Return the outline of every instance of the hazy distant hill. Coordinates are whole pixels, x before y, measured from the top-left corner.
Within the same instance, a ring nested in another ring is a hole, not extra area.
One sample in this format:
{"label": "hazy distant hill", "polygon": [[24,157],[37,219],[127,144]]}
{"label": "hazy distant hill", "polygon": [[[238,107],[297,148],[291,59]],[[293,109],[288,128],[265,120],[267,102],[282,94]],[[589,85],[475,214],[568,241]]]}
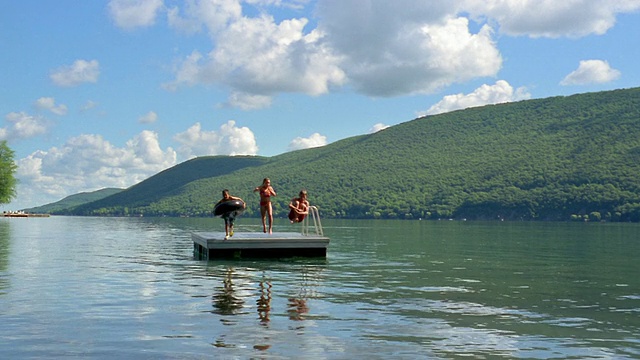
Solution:
{"label": "hazy distant hill", "polygon": [[63,212],[84,215],[208,216],[222,189],[227,188],[248,202],[247,216],[258,216],[258,196],[251,191],[266,177],[270,177],[278,195],[274,200],[276,216],[285,216],[289,199],[302,188],[308,189],[311,203],[319,206],[323,217],[365,218],[416,218],[527,219],[640,221],[640,88],[629,89],[532,100],[474,108],[415,119],[372,134],[349,138],[323,147],[292,152],[272,157],[204,157],[185,162],[156,175],[125,191]]}
{"label": "hazy distant hill", "polygon": [[105,188],[97,191],[80,193],[66,197],[60,201],[45,205],[24,210],[27,212],[32,213],[51,213],[56,212],[101,199],[121,192],[124,189],[112,188]]}

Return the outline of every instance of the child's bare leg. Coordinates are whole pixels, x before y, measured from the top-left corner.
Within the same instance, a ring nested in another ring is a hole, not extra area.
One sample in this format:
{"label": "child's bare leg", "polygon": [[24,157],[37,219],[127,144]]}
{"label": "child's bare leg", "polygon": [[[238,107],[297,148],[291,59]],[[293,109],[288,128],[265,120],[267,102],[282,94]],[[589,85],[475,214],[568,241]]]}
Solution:
{"label": "child's bare leg", "polygon": [[261,216],[262,220],[263,232],[265,233],[267,232],[266,225],[266,209],[265,207],[261,207]]}

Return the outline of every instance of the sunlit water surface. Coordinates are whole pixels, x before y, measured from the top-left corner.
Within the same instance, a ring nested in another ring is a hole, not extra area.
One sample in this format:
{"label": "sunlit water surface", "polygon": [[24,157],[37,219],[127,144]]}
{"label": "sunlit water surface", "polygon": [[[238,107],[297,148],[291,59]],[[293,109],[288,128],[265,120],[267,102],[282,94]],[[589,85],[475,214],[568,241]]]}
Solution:
{"label": "sunlit water surface", "polygon": [[[202,261],[194,259],[191,232],[223,229],[219,219],[49,217],[21,219],[0,219],[0,359],[45,358],[228,359],[260,358],[267,359],[324,359],[509,358],[640,359],[640,228],[639,224],[416,221],[323,221],[325,233],[331,240],[327,259],[247,260]],[[258,231],[258,219],[240,218],[237,231]],[[297,231],[283,221],[276,223],[276,231]]]}

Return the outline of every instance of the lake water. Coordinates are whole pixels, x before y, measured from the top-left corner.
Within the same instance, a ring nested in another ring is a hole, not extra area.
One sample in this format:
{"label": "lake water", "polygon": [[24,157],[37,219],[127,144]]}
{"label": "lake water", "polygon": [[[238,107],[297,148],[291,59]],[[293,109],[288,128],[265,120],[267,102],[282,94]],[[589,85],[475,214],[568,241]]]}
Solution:
{"label": "lake water", "polygon": [[[326,259],[200,261],[193,258],[192,231],[222,231],[221,219],[51,217],[22,219],[0,219],[0,359],[46,358],[225,359],[355,359],[478,358],[583,359],[640,358],[640,224],[419,221],[357,221],[323,220],[324,231],[332,239]],[[239,218],[236,231],[259,231],[259,219]],[[296,230],[283,221],[275,222],[275,231]]]}

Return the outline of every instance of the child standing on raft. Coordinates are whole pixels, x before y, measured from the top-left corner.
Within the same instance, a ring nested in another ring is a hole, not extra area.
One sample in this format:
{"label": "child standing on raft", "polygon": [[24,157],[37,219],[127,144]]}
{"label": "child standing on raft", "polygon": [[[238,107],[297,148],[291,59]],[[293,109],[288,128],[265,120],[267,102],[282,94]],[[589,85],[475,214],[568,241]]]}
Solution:
{"label": "child standing on raft", "polygon": [[269,218],[268,231],[271,235],[272,231],[273,214],[271,201],[270,196],[276,196],[276,193],[272,186],[269,178],[264,178],[262,184],[254,189],[254,192],[258,191],[260,196],[260,208],[263,228],[263,232],[267,233],[266,220],[267,214]]}
{"label": "child standing on raft", "polygon": [[[237,212],[232,210],[231,212],[223,214],[221,217],[225,220],[225,240],[234,235],[234,223]],[[214,207],[224,202],[235,200],[239,200],[243,202],[244,208],[246,208],[246,204],[240,197],[231,196],[228,189],[224,189],[222,192],[222,199],[218,201]]]}

